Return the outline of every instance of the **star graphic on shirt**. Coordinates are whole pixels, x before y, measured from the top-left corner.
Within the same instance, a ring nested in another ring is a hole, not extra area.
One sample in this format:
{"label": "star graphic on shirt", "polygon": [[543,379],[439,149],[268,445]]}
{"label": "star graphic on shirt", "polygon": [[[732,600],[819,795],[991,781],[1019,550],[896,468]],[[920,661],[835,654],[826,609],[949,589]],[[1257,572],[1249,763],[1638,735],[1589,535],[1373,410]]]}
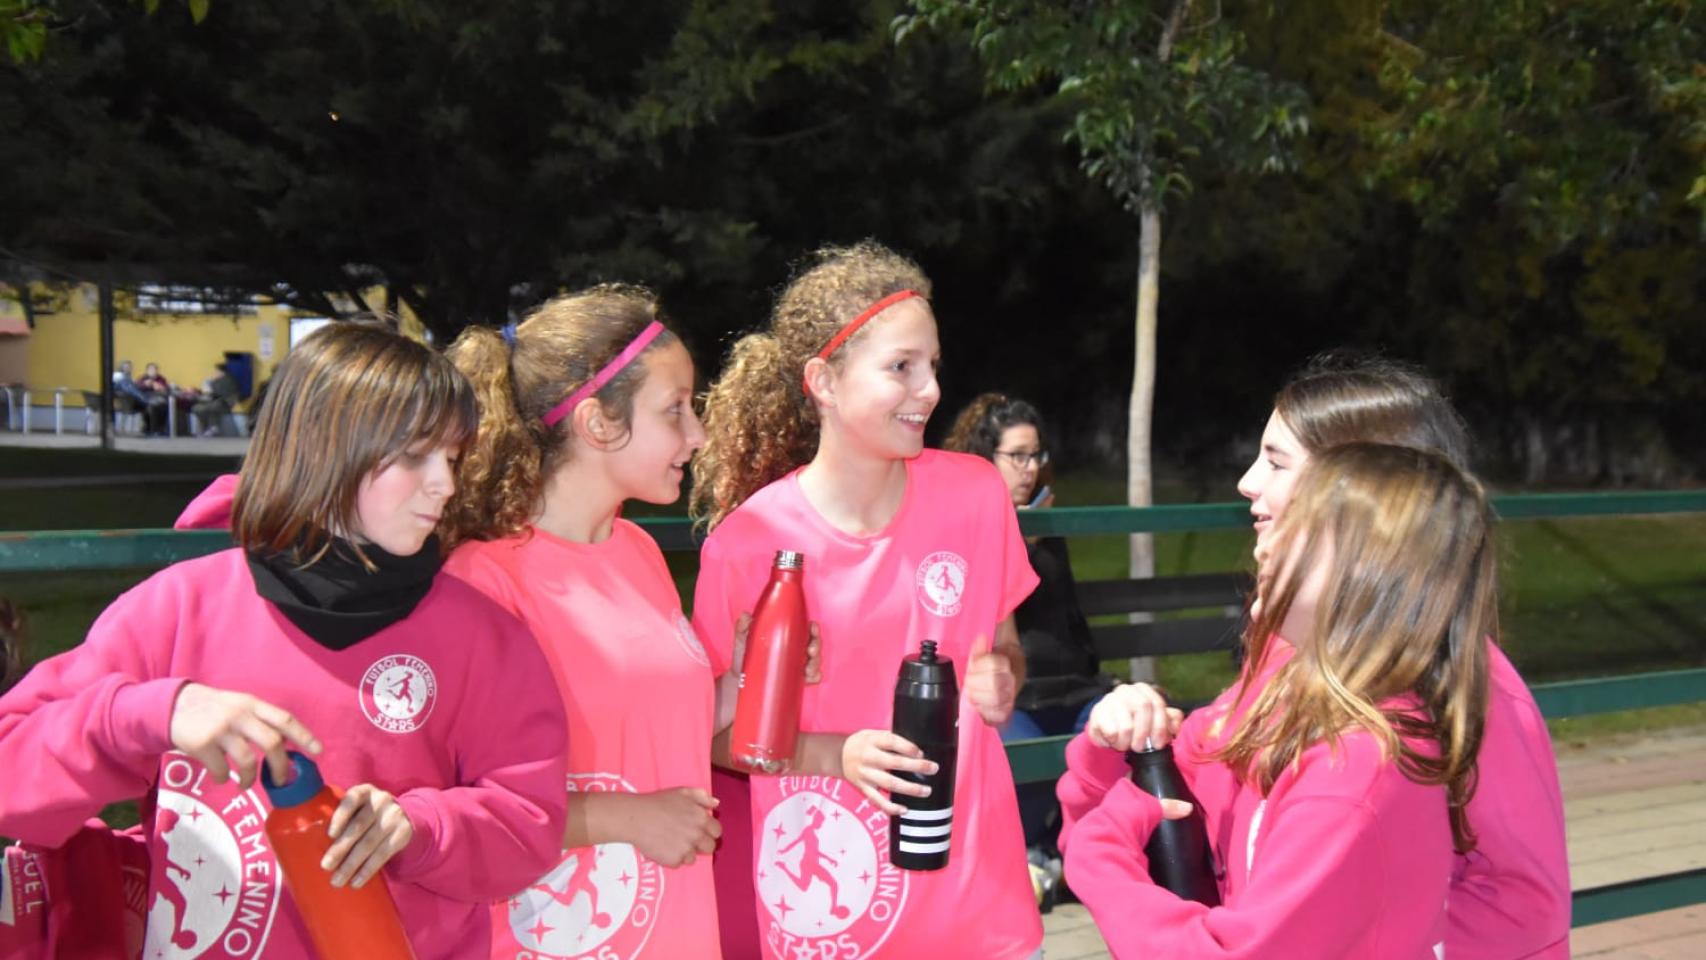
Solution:
{"label": "star graphic on shirt", "polygon": [[857,878],[863,882],[868,883],[871,879],[871,875],[868,870],[862,872]]}
{"label": "star graphic on shirt", "polygon": [[617,878],[626,888],[633,878],[625,869],[624,869],[623,873]]}
{"label": "star graphic on shirt", "polygon": [[772,832],[774,833],[779,841],[785,834],[785,829],[779,822]]}
{"label": "star graphic on shirt", "polygon": [[192,808],[187,815],[193,822],[197,821],[202,814],[198,808]]}
{"label": "star graphic on shirt", "polygon": [[819,954],[813,945],[809,941],[802,940],[794,949],[794,955],[797,960],[817,960]]}
{"label": "star graphic on shirt", "polygon": [[227,885],[222,884],[221,889],[213,895],[220,899],[222,905],[234,894],[229,890]]}
{"label": "star graphic on shirt", "polygon": [[199,868],[205,864],[205,858],[198,855],[193,862]]}
{"label": "star graphic on shirt", "polygon": [[542,917],[527,931],[533,935],[536,942],[543,946],[545,935],[556,928],[545,924]]}
{"label": "star graphic on shirt", "polygon": [[785,897],[779,896],[778,901],[775,908],[785,923],[786,914],[794,909],[786,903]]}

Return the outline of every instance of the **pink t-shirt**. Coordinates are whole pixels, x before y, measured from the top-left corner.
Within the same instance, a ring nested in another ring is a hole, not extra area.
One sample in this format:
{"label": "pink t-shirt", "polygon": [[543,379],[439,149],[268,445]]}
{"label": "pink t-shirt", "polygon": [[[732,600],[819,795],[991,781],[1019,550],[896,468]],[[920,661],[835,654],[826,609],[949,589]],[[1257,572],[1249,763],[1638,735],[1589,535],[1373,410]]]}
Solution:
{"label": "pink t-shirt", "polygon": [[[930,638],[952,659],[962,688],[969,654],[977,636],[992,637],[996,627],[1037,585],[1006,489],[994,467],[978,457],[928,450],[907,464],[907,488],[902,504],[886,530],[869,537],[849,536],[825,521],[805,499],[797,471],[761,490],[721,523],[703,545],[694,620],[720,668],[730,661],[735,618],[751,609],[766,581],[777,549],[802,551],[808,614],[821,628],[823,682],[806,688],[800,726],[807,731],[847,733],[891,726],[893,690],[901,662]],[[1042,927],[1029,879],[1011,772],[996,731],[962,697],[955,807],[949,867],[935,872],[906,872],[889,863],[889,818],[840,777],[816,776],[753,777],[751,782],[759,924],[768,958],[972,956],[992,960],[1030,957],[1042,943]]]}
{"label": "pink t-shirt", "polygon": [[[568,791],[645,793],[679,787],[709,788],[714,688],[710,662],[682,611],[677,592],[658,546],[636,525],[618,518],[608,539],[596,544],[574,543],[537,529],[499,541],[465,543],[454,552],[445,570],[470,582],[525,622],[539,639],[564,698],[568,733]],[[709,857],[678,869],[665,869],[624,842],[567,850],[555,869],[495,909],[494,959],[585,957],[612,960],[719,956],[714,886]]]}

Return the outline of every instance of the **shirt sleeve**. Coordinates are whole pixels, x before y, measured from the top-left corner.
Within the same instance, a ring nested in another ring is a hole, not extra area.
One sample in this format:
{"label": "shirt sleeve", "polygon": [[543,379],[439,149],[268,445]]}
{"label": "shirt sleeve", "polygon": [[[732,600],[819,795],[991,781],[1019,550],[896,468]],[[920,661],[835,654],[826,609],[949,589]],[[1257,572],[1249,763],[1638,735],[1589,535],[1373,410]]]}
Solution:
{"label": "shirt sleeve", "polygon": [[991,465],[990,472],[995,481],[995,487],[999,495],[1000,508],[996,515],[1001,530],[998,542],[1002,568],[1002,597],[997,620],[1005,619],[1035,590],[1040,581],[1030,562],[1027,546],[1020,531],[1016,513],[1006,495],[1006,488]]}
{"label": "shirt sleeve", "polygon": [[1385,871],[1402,867],[1386,862],[1373,816],[1366,806],[1350,798],[1310,796],[1267,814],[1261,866],[1233,905],[1213,907],[1182,899],[1152,882],[1143,848],[1161,817],[1159,802],[1126,781],[1115,784],[1099,807],[1080,820],[1066,855],[1066,879],[1091,912],[1114,957],[1253,958],[1280,956],[1349,956],[1376,921]]}
{"label": "shirt sleeve", "polygon": [[460,901],[487,901],[508,897],[548,871],[561,855],[566,807],[566,725],[561,697],[538,645],[520,624],[511,624],[500,654],[488,659],[494,670],[469,679],[470,688],[456,747],[461,784],[450,788],[419,788],[403,793],[398,799],[416,833],[411,844],[386,867],[393,877]]}
{"label": "shirt sleeve", "polygon": [[705,541],[700,552],[700,565],[694,593],[692,626],[711,659],[713,675],[720,676],[729,670],[733,659],[734,628],[740,612],[731,594],[736,576],[718,539],[713,536]]}
{"label": "shirt sleeve", "polygon": [[1078,733],[1068,744],[1066,750],[1067,769],[1055,788],[1061,806],[1062,820],[1057,845],[1064,852],[1069,848],[1074,827],[1083,818],[1098,807],[1113,786],[1127,777],[1128,770],[1120,751],[1094,745],[1086,733]]}
{"label": "shirt sleeve", "polygon": [[144,796],[152,787],[160,755],[170,749],[170,724],[177,693],[187,679],[162,676],[163,651],[176,631],[175,606],[156,578],[121,596],[98,618],[81,646],[39,664],[0,700],[0,770],[5,771],[6,787],[0,790],[0,833],[43,846],[59,846],[109,803]]}
{"label": "shirt sleeve", "polygon": [[500,564],[487,555],[476,544],[470,544],[453,551],[444,563],[443,571],[467,583],[518,619],[523,617],[513,580]]}

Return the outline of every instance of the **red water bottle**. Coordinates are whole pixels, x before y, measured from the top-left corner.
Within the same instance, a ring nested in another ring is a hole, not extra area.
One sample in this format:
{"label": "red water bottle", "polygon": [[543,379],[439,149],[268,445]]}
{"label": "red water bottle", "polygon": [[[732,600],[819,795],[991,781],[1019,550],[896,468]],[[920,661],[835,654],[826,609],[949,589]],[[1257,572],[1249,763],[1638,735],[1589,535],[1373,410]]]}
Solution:
{"label": "red water bottle", "polygon": [[322,960],[416,960],[382,873],[374,875],[360,888],[331,886],[331,873],[321,867],[321,861],[333,841],[326,832],[342,793],[324,783],[315,763],[301,754],[290,751],[293,779],[284,785],[275,784],[266,765],[262,765],[263,785],[273,808],[266,821],[266,830],[290,893]]}
{"label": "red water bottle", "polygon": [[735,762],[757,773],[778,774],[789,770],[796,747],[809,639],[809,625],[802,583],[803,554],[784,550],[777,552],[771,577],[758,601],[749,630],[740,677],[740,688],[731,735],[731,753]]}

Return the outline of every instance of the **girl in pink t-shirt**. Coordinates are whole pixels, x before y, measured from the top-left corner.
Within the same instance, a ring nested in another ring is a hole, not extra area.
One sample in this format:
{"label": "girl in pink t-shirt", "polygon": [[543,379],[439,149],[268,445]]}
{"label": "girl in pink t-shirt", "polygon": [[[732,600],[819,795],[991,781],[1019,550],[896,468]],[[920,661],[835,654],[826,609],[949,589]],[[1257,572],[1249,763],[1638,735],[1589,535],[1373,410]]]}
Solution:
{"label": "girl in pink t-shirt", "polygon": [[683,614],[676,589],[660,549],[640,528],[618,516],[625,499],[665,505],[678,499],[686,464],[705,438],[693,407],[694,366],[684,346],[661,322],[654,297],[640,288],[605,286],[550,300],[512,329],[469,329],[451,350],[451,358],[475,383],[483,404],[477,435],[461,465],[459,493],[446,512],[445,529],[456,546],[447,566],[529,624],[545,651],[567,708],[569,817],[560,862],[495,908],[494,957],[680,958],[718,956],[715,892],[709,857],[721,831],[709,790],[714,706],[713,664]]}
{"label": "girl in pink t-shirt", "polygon": [[1260,598],[1244,637],[1249,660],[1245,679],[1183,724],[1174,748],[1181,773],[1201,805],[1216,861],[1223,869],[1219,907],[1182,899],[1150,881],[1144,847],[1160,819],[1188,814],[1189,804],[1157,801],[1124,778],[1123,750],[1165,737],[1165,719],[1135,712],[1119,690],[1092,711],[1090,726],[1068,747],[1068,772],[1060,784],[1067,880],[1091,912],[1115,957],[1258,958],[1379,957],[1397,960],[1435,960],[1445,936],[1445,907],[1454,854],[1476,843],[1464,806],[1473,786],[1486,702],[1488,637],[1497,635],[1496,554],[1486,496],[1476,482],[1436,453],[1360,442],[1319,454],[1299,482],[1296,501],[1280,525],[1262,532],[1258,544]]}
{"label": "girl in pink t-shirt", "polygon": [[[1010,614],[1036,584],[1005,486],[992,464],[975,457],[923,449],[924,428],[939,399],[936,371],[940,352],[928,281],[914,263],[876,244],[825,250],[780,296],[768,331],[741,339],[707,403],[707,443],[695,465],[694,507],[709,525],[695,598],[695,624],[722,666],[728,664],[738,617],[752,609],[778,548],[802,552],[808,610],[822,629],[822,682],[803,697],[801,745],[790,775],[751,777],[751,883],[762,953],[769,958],[967,956],[1012,960],[1037,954],[1043,934],[1029,879],[1011,775],[995,729],[1009,717],[1025,664]],[[949,865],[935,872],[902,871],[889,862],[890,792],[922,793],[895,773],[934,770],[934,762],[890,730],[893,689],[901,663],[928,639],[953,661],[963,689]]]}

